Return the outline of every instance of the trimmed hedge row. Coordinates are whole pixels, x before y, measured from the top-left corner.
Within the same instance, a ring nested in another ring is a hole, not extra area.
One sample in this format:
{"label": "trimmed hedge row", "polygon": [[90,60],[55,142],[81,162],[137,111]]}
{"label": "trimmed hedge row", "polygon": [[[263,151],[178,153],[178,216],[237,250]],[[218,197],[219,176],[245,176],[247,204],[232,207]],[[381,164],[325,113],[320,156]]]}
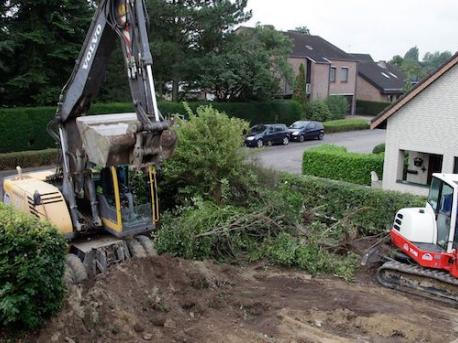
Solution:
{"label": "trimmed hedge row", "polygon": [[366,154],[347,152],[346,148],[332,145],[323,145],[321,146],[304,151],[303,158],[303,174],[349,182],[362,185],[370,185],[371,181],[371,172],[374,171],[381,176],[383,171],[384,155]]}
{"label": "trimmed hedge row", "polygon": [[41,325],[45,319],[49,317],[60,309],[65,293],[63,281],[66,246],[65,238],[58,233],[56,229],[46,222],[37,220],[31,216],[16,212],[12,208],[0,203],[0,327],[11,329],[33,329]]}
{"label": "trimmed hedge row", "polygon": [[24,168],[44,166],[55,164],[57,160],[58,156],[58,149],[45,149],[47,150],[33,151],[29,151],[10,153],[0,154],[0,170],[9,170],[14,169],[18,166]]}
{"label": "trimmed hedge row", "polygon": [[359,115],[364,115],[373,116],[377,115],[390,105],[390,103],[386,102],[379,102],[369,101],[357,100],[356,103],[356,113]]}
{"label": "trimmed hedge row", "polygon": [[[35,107],[33,108],[22,108],[0,109],[0,131],[2,135],[0,142],[0,153],[34,150],[40,150],[55,147],[55,143],[46,131],[48,122],[53,119],[56,111],[55,107]],[[282,100],[277,100],[269,102],[229,103],[211,103],[216,109],[231,116],[247,120],[251,124],[283,122],[289,124],[303,118],[303,111],[300,104],[294,101]],[[112,103],[108,104],[95,104],[91,107],[90,114],[126,113],[134,111],[133,105],[129,103]],[[158,104],[163,115],[180,114],[185,116],[186,112],[182,103],[167,102],[163,101]],[[190,107],[194,110],[198,107],[210,103],[200,102],[189,102]]]}
{"label": "trimmed hedge row", "polygon": [[336,181],[310,176],[297,176],[284,173],[280,180],[287,185],[291,192],[299,192],[304,198],[304,203],[307,208],[312,209],[319,208],[320,212],[335,218],[340,219],[347,215],[351,215],[351,223],[359,228],[362,233],[367,235],[383,232],[392,225],[396,212],[402,208],[411,207],[424,207],[426,199],[422,197],[390,191],[385,191],[340,181]]}
{"label": "trimmed hedge row", "polygon": [[368,121],[364,119],[343,119],[339,120],[328,121],[323,123],[326,133],[333,133],[349,131],[364,130],[371,128]]}

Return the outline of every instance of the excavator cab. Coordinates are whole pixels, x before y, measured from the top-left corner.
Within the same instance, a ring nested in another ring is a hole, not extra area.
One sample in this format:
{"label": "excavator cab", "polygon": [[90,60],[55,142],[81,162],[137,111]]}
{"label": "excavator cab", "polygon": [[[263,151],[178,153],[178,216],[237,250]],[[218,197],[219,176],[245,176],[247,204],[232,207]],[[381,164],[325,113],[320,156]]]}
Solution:
{"label": "excavator cab", "polygon": [[99,206],[99,211],[102,221],[104,229],[116,237],[121,238],[147,232],[152,231],[159,220],[159,213],[156,178],[156,171],[154,167],[148,168],[146,172],[134,170],[127,165],[113,167],[107,167],[102,169],[97,173],[93,174]]}

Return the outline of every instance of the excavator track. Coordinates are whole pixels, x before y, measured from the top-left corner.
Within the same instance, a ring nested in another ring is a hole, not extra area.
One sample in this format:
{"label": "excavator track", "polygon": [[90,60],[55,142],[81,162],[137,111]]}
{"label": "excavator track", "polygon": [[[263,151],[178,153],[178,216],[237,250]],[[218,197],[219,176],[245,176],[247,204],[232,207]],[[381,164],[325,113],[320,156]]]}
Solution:
{"label": "excavator track", "polygon": [[423,268],[417,265],[412,265],[392,260],[385,263],[377,270],[377,280],[385,287],[424,297],[453,305],[456,308],[458,308],[458,279],[454,278],[444,271]]}

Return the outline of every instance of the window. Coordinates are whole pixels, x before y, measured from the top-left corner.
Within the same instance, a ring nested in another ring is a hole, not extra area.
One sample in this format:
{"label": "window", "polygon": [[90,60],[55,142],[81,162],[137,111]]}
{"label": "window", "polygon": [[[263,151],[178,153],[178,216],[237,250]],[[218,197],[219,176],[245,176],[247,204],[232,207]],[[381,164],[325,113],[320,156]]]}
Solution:
{"label": "window", "polygon": [[330,74],[329,78],[330,82],[336,82],[336,67],[331,67],[330,70]]}
{"label": "window", "polygon": [[349,74],[349,68],[345,67],[342,67],[341,70],[341,82],[348,82]]}
{"label": "window", "polygon": [[407,183],[423,186],[427,186],[431,185],[434,173],[442,173],[443,155],[432,154],[428,153],[413,151],[402,151],[401,149],[398,162],[398,170],[397,174],[398,182]]}
{"label": "window", "polygon": [[458,157],[455,157],[454,160],[454,167],[453,172],[454,174],[458,174]]}
{"label": "window", "polygon": [[439,179],[433,178],[428,198],[428,203],[430,204],[434,211],[438,210],[437,209],[438,201],[439,200],[440,188],[442,183]]}

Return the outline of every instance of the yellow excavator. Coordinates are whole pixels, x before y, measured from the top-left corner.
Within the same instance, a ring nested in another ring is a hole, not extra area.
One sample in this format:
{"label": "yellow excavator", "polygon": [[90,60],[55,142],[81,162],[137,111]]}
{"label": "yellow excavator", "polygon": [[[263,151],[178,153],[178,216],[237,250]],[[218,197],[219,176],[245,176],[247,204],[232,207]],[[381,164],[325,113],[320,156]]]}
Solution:
{"label": "yellow excavator", "polygon": [[[5,179],[3,183],[3,201],[21,211],[52,223],[69,240],[69,250],[66,260],[65,282],[78,283],[89,277],[104,272],[109,266],[133,257],[143,257],[156,254],[149,236],[159,221],[156,173],[162,162],[173,154],[176,143],[176,136],[171,127],[173,123],[163,118],[158,108],[152,70],[153,61],[147,36],[148,18],[144,0],[101,0],[99,4],[71,76],[61,93],[55,118],[48,126],[48,131],[55,139],[59,147],[60,155],[56,169],[36,172],[23,173],[18,166],[18,174]],[[120,40],[135,113],[100,115],[88,115],[91,104],[96,97],[105,75],[107,64],[116,44],[116,39]]]}

